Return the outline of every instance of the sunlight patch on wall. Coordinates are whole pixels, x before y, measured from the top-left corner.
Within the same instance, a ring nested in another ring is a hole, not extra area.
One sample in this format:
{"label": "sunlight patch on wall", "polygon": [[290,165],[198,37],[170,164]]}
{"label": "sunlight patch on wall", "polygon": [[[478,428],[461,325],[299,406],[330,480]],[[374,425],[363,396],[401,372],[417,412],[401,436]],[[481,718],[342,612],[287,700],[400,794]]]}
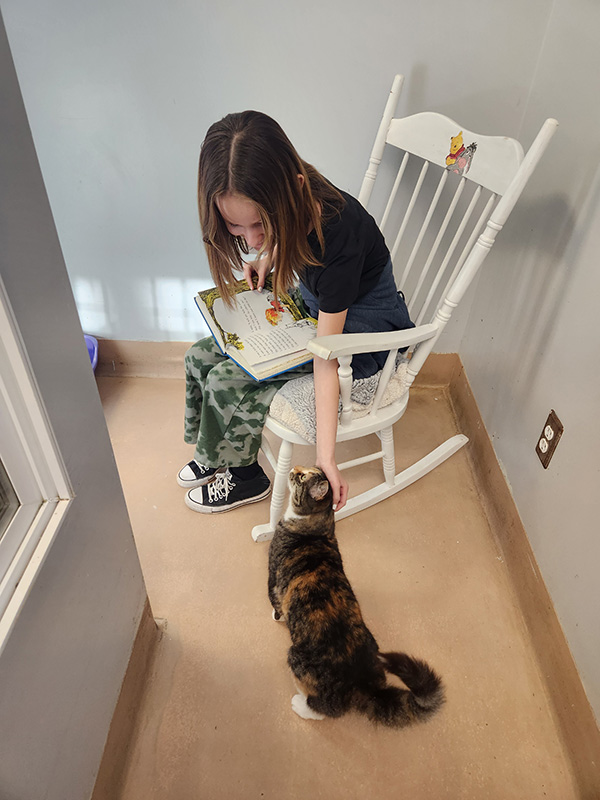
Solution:
{"label": "sunlight patch on wall", "polygon": [[101,280],[77,277],[73,281],[73,291],[82,327],[85,332],[92,334],[103,334],[108,332],[108,319],[106,298]]}
{"label": "sunlight patch on wall", "polygon": [[209,288],[214,284],[209,280],[195,279],[159,278],[154,281],[154,289],[157,326],[159,330],[170,334],[169,338],[173,340],[179,337],[183,340],[198,338],[209,335],[209,331],[195,303],[194,298],[199,291]]}

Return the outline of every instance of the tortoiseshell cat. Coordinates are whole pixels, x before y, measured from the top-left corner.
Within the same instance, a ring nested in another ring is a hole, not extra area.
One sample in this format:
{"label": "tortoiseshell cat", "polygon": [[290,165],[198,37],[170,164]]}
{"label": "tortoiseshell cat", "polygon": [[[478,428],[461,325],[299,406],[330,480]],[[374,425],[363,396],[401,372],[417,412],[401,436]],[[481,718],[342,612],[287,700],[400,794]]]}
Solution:
{"label": "tortoiseshell cat", "polygon": [[[331,489],[323,472],[317,468],[294,467],[289,475],[290,503],[286,513],[277,526],[269,551],[269,598],[273,607],[273,618],[286,622],[292,639],[287,661],[295,677],[299,693],[292,698],[292,709],[304,719],[322,719],[326,716],[338,717],[353,709],[368,716],[372,721],[394,727],[401,727],[430,718],[444,703],[444,690],[440,679],[426,663],[402,653],[381,653],[375,640],[363,621],[358,603],[345,573],[336,539]],[[399,677],[409,690],[386,684],[386,671]]]}

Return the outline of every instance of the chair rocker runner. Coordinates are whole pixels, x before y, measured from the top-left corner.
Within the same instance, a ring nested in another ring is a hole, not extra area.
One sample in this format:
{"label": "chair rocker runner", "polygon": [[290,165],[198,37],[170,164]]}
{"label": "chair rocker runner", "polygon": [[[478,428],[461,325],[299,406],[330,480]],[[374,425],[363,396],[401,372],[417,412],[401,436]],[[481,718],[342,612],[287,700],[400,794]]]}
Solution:
{"label": "chair rocker runner", "polygon": [[[548,118],[525,156],[517,140],[483,135],[466,130],[449,118],[429,111],[402,118],[393,118],[404,78],[395,76],[358,198],[369,209],[381,159],[390,152],[400,161],[390,191],[382,198],[385,205],[379,224],[391,248],[398,287],[403,290],[415,328],[387,333],[343,334],[313,339],[307,347],[318,357],[338,360],[342,410],[337,432],[337,443],[377,433],[382,447],[377,452],[338,465],[341,470],[382,459],[383,483],[350,499],[336,517],[336,521],[364,509],[407,487],[450,457],[469,440],[461,434],[452,437],[400,473],[395,472],[393,426],[406,411],[410,387],[489,252],[556,129],[558,122]],[[277,460],[263,435],[262,449],[275,471],[269,522],[252,528],[254,541],[270,540],[283,510],[294,444],[311,444],[309,440],[269,414],[265,426],[282,440]],[[354,354],[390,350],[368,413],[357,418],[351,401],[352,379],[351,361]],[[406,369],[405,392],[387,405],[383,399],[390,380],[394,377],[398,351],[409,347],[410,360]],[[382,168],[376,188],[387,179]]]}

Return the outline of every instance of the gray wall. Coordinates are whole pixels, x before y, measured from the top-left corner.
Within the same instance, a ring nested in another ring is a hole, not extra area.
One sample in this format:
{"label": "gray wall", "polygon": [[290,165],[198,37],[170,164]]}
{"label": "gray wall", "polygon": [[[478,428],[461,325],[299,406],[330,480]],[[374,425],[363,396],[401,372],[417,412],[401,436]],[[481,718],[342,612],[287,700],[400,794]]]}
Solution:
{"label": "gray wall", "polygon": [[0,657],[0,797],[4,800],[83,800],[91,794],[111,720],[146,597],[146,593],[111,446],[69,282],[40,173],[3,26],[0,20],[0,263],[2,277],[26,347],[40,392],[74,488],[75,497]]}
{"label": "gray wall", "polygon": [[[593,307],[599,283],[594,254],[597,243],[599,119],[594,103],[600,64],[598,6],[583,0],[470,1],[417,3],[406,0],[330,0],[289,5],[275,0],[165,3],[160,0],[105,0],[96,6],[75,0],[1,0],[33,133],[84,328],[106,337],[130,339],[189,340],[202,330],[191,297],[210,282],[195,215],[195,174],[198,146],[208,125],[227,112],[255,106],[279,119],[302,154],[341,187],[357,193],[388,88],[396,71],[408,76],[399,113],[436,108],[477,132],[517,136],[527,147],[546,116],[559,118],[560,130],[485,267],[438,348],[460,351],[593,706],[600,713],[600,642],[597,622],[598,590],[593,570],[599,559],[597,477],[599,379],[597,368],[598,336]],[[550,469],[544,472],[533,451],[549,408],[554,407],[567,428]]]}
{"label": "gray wall", "polygon": [[[554,0],[522,127],[522,140],[530,142],[542,118],[551,114],[561,122],[556,137],[485,267],[473,303],[473,311],[459,349],[480,408],[511,485],[517,505],[597,718],[600,713],[600,582],[597,575],[600,560],[599,519],[600,396],[598,302],[600,295],[600,109],[593,99],[597,93],[600,70],[600,5],[582,0]],[[548,470],[544,472],[533,450],[550,408],[554,408],[566,429]]]}

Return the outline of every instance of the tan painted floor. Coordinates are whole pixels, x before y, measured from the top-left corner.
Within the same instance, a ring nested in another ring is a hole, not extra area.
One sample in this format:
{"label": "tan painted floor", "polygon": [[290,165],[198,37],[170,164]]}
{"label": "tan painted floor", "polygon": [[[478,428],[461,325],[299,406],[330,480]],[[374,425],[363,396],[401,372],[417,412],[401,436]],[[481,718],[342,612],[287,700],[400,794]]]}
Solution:
{"label": "tan painted floor", "polygon": [[[154,615],[167,623],[142,705],[119,800],[230,800],[387,799],[436,800],[569,800],[578,796],[553,721],[541,677],[511,590],[510,579],[479,501],[465,449],[438,469],[391,499],[339,523],[337,532],[346,567],[367,622],[383,649],[403,650],[428,660],[441,674],[447,687],[447,703],[436,719],[403,732],[375,728],[364,718],[350,715],[340,720],[304,721],[291,712],[290,700],[295,689],[285,661],[289,638],[285,627],[272,622],[266,589],[267,545],[251,541],[250,527],[267,519],[268,500],[215,518],[188,511],[174,476],[192,454],[181,438],[183,382],[176,380],[103,378],[99,384]],[[396,433],[399,466],[408,464],[456,431],[453,416],[445,396],[430,389],[415,392]],[[352,488],[363,487],[379,467],[375,463],[349,474]],[[312,463],[311,448],[299,448],[296,463]]]}

